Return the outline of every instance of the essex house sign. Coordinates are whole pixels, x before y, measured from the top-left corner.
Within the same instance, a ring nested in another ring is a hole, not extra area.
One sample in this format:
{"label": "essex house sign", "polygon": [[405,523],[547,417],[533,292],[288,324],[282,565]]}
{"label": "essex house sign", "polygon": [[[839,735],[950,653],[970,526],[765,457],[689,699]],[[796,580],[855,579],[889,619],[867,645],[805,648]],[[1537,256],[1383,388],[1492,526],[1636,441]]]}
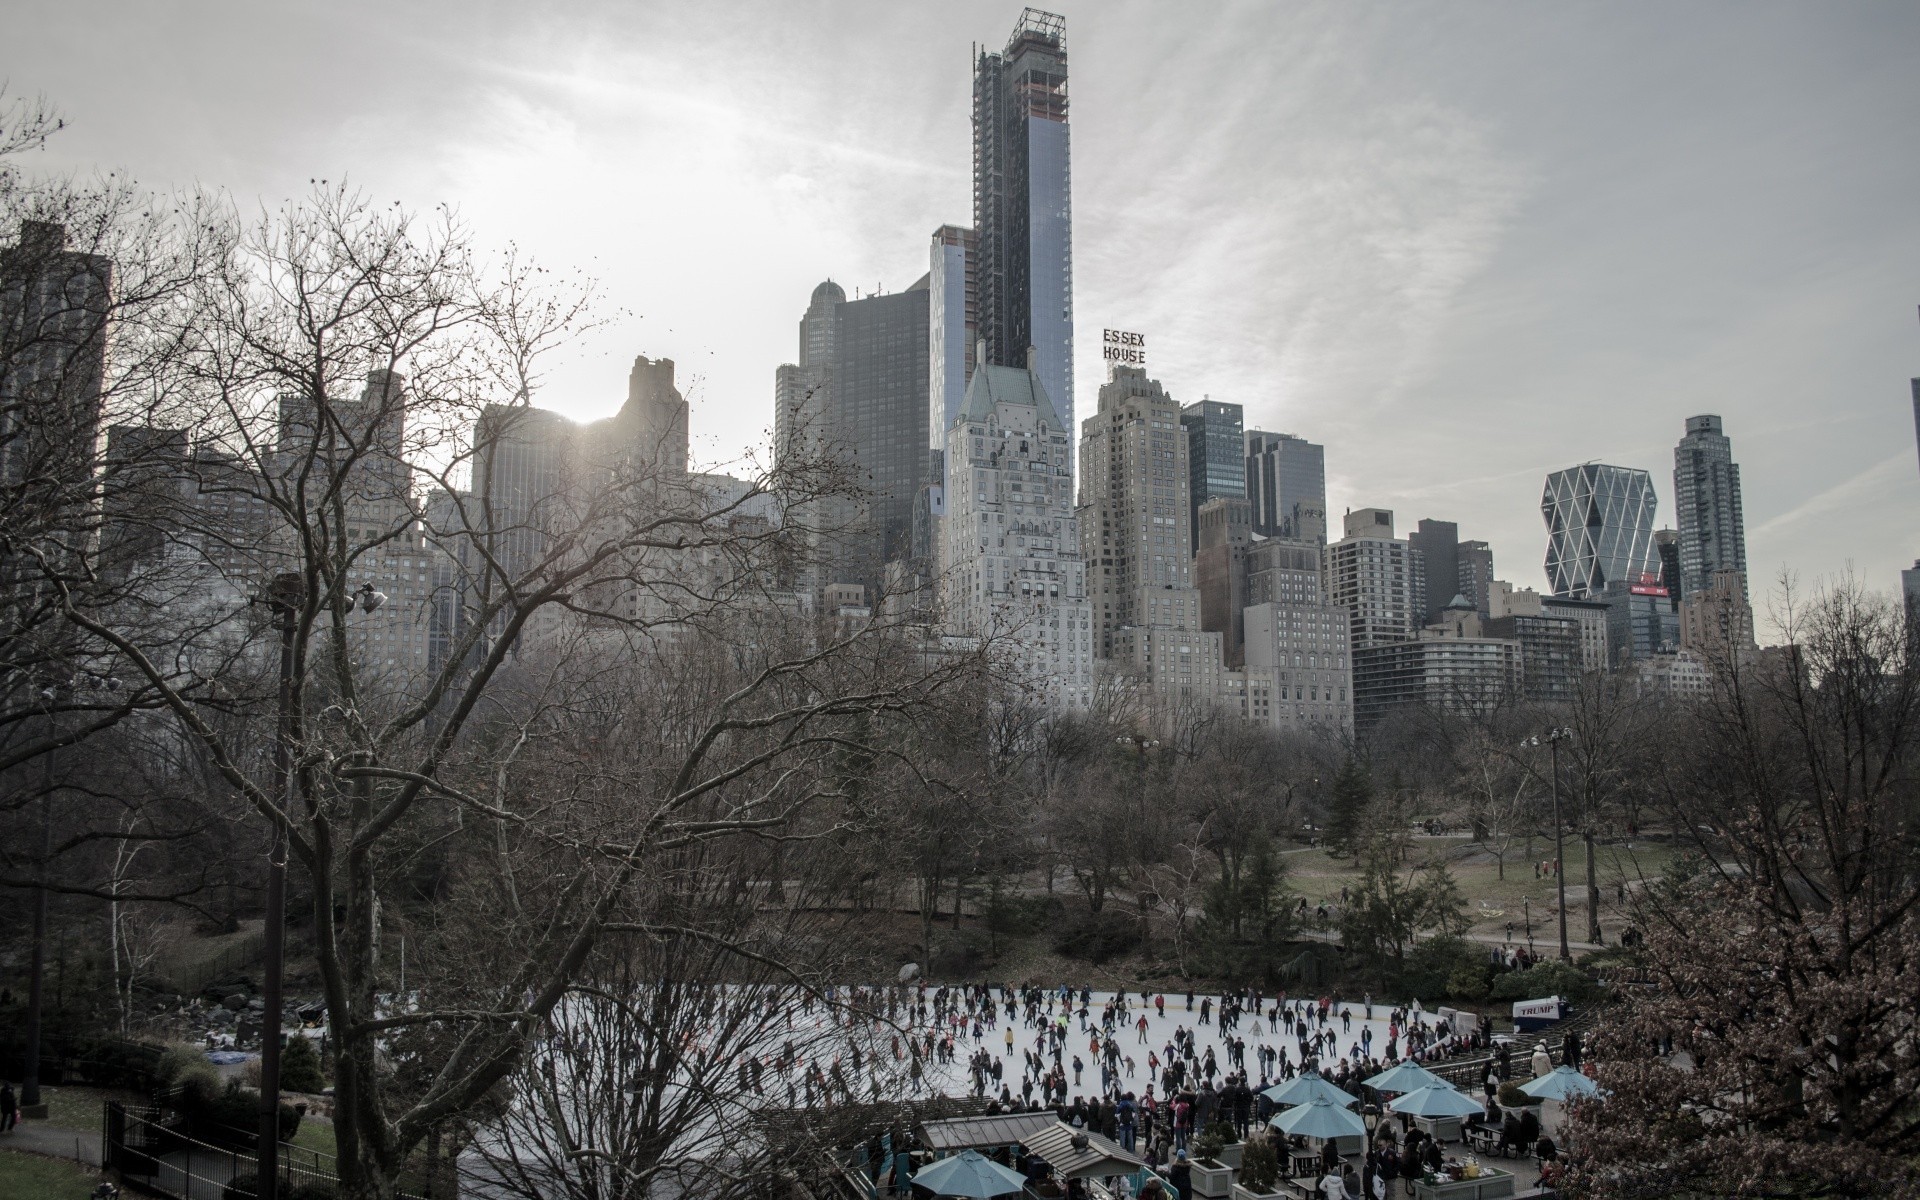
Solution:
{"label": "essex house sign", "polygon": [[1103,329],[1103,359],[1107,364],[1143,367],[1145,362],[1144,334],[1111,329]]}

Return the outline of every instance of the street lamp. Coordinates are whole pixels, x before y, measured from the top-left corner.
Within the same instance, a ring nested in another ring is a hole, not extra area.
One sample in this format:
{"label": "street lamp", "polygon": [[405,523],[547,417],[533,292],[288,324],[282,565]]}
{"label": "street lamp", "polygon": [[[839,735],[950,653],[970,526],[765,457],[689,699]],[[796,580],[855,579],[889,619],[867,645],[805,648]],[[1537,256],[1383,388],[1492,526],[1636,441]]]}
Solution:
{"label": "street lamp", "polygon": [[[1563,961],[1571,961],[1570,947],[1568,938],[1564,873],[1563,837],[1558,780],[1558,746],[1561,741],[1572,738],[1574,732],[1569,728],[1555,727],[1545,736],[1552,756],[1552,771],[1551,784],[1555,833],[1555,848],[1554,871],[1558,895],[1560,956]],[[1538,736],[1530,736],[1521,744],[1538,747],[1541,740]]]}
{"label": "street lamp", "polygon": [[[265,604],[274,616],[281,646],[274,767],[274,793],[281,812],[273,822],[273,838],[269,855],[265,913],[261,1069],[257,1172],[257,1200],[275,1200],[279,1190],[278,1172],[281,1036],[283,1017],[284,936],[287,853],[287,824],[294,809],[292,750],[294,718],[295,632],[306,597],[304,576],[298,572],[277,573],[264,594],[253,597],[251,602]],[[367,581],[354,594],[358,608],[370,615],[384,604],[387,597]]]}

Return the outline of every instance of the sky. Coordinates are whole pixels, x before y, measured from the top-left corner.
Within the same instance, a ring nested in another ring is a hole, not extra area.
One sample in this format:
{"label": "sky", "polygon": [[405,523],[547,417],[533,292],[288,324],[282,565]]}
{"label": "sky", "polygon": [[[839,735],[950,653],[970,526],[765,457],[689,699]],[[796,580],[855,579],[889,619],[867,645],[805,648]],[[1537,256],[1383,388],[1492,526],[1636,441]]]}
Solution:
{"label": "sky", "polygon": [[[1673,521],[1672,450],[1689,414],[1719,413],[1742,469],[1749,560],[1763,632],[1772,584],[1784,570],[1806,588],[1848,573],[1889,591],[1920,554],[1920,467],[1908,379],[1920,374],[1920,5],[1892,1],[1232,3],[1059,2],[1067,19],[1073,146],[1078,412],[1093,411],[1102,326],[1144,333],[1150,370],[1183,403],[1208,396],[1245,405],[1248,427],[1296,433],[1327,446],[1330,512],[1387,506],[1403,531],[1427,517],[1492,543],[1499,577],[1543,586],[1540,492],[1547,471],[1593,459],[1651,471],[1663,526]],[[157,3],[15,0],[0,23],[0,72],[14,95],[44,93],[71,123],[28,167],[123,170],[151,187],[216,187],[269,206],[343,177],[381,200],[457,206],[480,238],[598,278],[608,321],[553,362],[539,403],[585,418],[617,408],[634,354],[672,357],[691,401],[695,457],[723,465],[767,440],[775,366],[795,358],[795,326],[815,283],[833,277],[851,293],[904,289],[927,269],[927,235],[941,223],[971,224],[969,101],[973,44],[999,49],[1019,14],[1018,3],[497,2]]]}

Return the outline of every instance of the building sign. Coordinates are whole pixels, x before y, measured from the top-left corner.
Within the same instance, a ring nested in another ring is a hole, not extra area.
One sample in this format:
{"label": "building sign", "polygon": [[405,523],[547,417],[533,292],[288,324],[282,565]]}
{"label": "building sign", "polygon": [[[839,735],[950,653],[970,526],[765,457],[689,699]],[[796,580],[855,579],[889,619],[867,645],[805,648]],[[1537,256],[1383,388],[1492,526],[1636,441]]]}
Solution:
{"label": "building sign", "polygon": [[1110,364],[1133,366],[1145,366],[1144,334],[1110,329],[1103,329],[1103,360]]}
{"label": "building sign", "polygon": [[1638,582],[1629,584],[1629,594],[1650,596],[1665,597],[1669,595],[1668,589],[1660,582],[1659,576],[1649,573],[1642,573]]}

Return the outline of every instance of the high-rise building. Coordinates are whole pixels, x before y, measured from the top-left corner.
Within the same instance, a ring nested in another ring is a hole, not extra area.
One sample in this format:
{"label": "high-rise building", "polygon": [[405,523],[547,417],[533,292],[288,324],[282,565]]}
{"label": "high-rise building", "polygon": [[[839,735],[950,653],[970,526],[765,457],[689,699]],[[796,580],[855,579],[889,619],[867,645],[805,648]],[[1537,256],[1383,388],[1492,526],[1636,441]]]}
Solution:
{"label": "high-rise building", "polygon": [[1244,718],[1282,730],[1315,727],[1350,730],[1354,717],[1351,633],[1345,608],[1319,602],[1295,603],[1271,602],[1249,605],[1244,612],[1245,670],[1239,674],[1246,699],[1242,704]]}
{"label": "high-rise building", "polygon": [[1647,571],[1636,580],[1611,580],[1598,598],[1608,605],[1608,646],[1617,667],[1660,654],[1669,654],[1679,649],[1680,614],[1671,604],[1668,590],[1657,574]]}
{"label": "high-rise building", "polygon": [[1217,498],[1244,499],[1246,495],[1243,413],[1242,406],[1204,399],[1182,408],[1180,420],[1188,440],[1189,505],[1192,545],[1199,547],[1199,511],[1206,502]]}
{"label": "high-rise building", "polygon": [[1549,538],[1545,566],[1551,591],[1556,596],[1597,597],[1614,581],[1637,581],[1642,574],[1655,569],[1653,541],[1656,500],[1647,471],[1591,462],[1549,474],[1545,485],[1541,507]]}
{"label": "high-rise building", "polygon": [[945,458],[949,466],[947,514],[943,522],[942,578],[947,616],[955,632],[976,637],[999,636],[1017,648],[1018,665],[1029,682],[1055,706],[1084,708],[1091,704],[1094,643],[1087,579],[1074,512],[1068,431],[1057,415],[1036,372],[981,363],[975,367],[963,407],[949,432]]}
{"label": "high-rise building", "polygon": [[990,364],[1034,371],[1067,429],[1074,428],[1072,259],[1067,55],[1062,16],[1026,7],[1001,54],[980,50],[976,59],[973,96],[976,324]]}
{"label": "high-rise building", "polygon": [[1679,531],[1670,528],[1656,530],[1654,536],[1654,550],[1657,563],[1657,573],[1662,586],[1667,589],[1670,607],[1677,612],[1679,608],[1682,585],[1682,573]]}
{"label": "high-rise building", "polygon": [[[1457,570],[1456,591],[1463,595],[1483,614],[1489,611],[1491,586],[1494,576],[1493,555],[1489,543],[1479,540],[1471,540],[1458,543],[1456,558]],[[1430,596],[1434,588],[1429,584]]]}
{"label": "high-rise building", "polygon": [[816,287],[799,325],[799,362],[776,369],[776,452],[806,458],[829,454],[857,466],[862,496],[804,506],[801,515],[815,532],[817,583],[854,584],[876,589],[881,585],[885,562],[912,554],[915,503],[930,471],[930,281],[924,278],[905,291],[847,300],[843,289],[829,281]]}
{"label": "high-rise building", "polygon": [[[948,429],[964,398],[976,355],[977,329],[977,291],[973,270],[978,241],[975,231],[945,224],[932,234],[929,258],[928,289],[929,382],[928,447],[943,463]],[[944,487],[944,469],[930,482]]]}
{"label": "high-rise building", "polygon": [[1252,541],[1249,524],[1249,512],[1246,500],[1222,497],[1207,501],[1199,508],[1192,582],[1200,595],[1200,629],[1223,634],[1223,661],[1231,668],[1244,663],[1244,611],[1247,601],[1246,555]]}
{"label": "high-rise building", "polygon": [[1081,423],[1080,532],[1088,566],[1098,649],[1110,671],[1133,678],[1159,693],[1212,704],[1219,698],[1225,661],[1222,634],[1202,627],[1200,593],[1193,585],[1188,446],[1178,403],[1139,367],[1115,366],[1098,393],[1098,409]]}
{"label": "high-rise building", "polygon": [[[1096,646],[1102,657],[1114,657],[1119,629],[1150,625],[1191,598],[1197,630],[1199,598],[1191,596],[1191,530],[1188,520],[1187,440],[1180,425],[1180,407],[1156,380],[1137,367],[1116,366],[1098,393],[1098,410],[1082,422],[1078,515],[1083,554],[1090,574],[1089,591],[1095,612]],[[1169,593],[1179,593],[1180,605],[1175,606]]]}
{"label": "high-rise building", "polygon": [[1246,431],[1245,488],[1251,507],[1253,532],[1261,536],[1325,543],[1328,534],[1324,447],[1290,434],[1255,431]]}
{"label": "high-rise building", "polygon": [[1758,650],[1754,640],[1752,611],[1748,602],[1744,574],[1729,568],[1715,570],[1709,579],[1709,586],[1692,592],[1683,600],[1680,611],[1679,646],[1715,668],[1733,664]]}
{"label": "high-rise building", "polygon": [[88,484],[101,431],[109,311],[113,287],[113,262],[105,256],[68,249],[67,231],[60,225],[36,221],[22,221],[16,243],[0,249],[0,486],[10,491],[10,506],[40,494],[56,505],[62,489]]}
{"label": "high-rise building", "polygon": [[1426,589],[1419,559],[1406,540],[1394,538],[1393,513],[1388,509],[1368,508],[1347,512],[1344,523],[1346,536],[1326,548],[1327,599],[1350,612],[1353,650],[1412,639],[1422,629]]}
{"label": "high-rise building", "polygon": [[1744,582],[1747,565],[1739,467],[1732,457],[1730,440],[1723,434],[1720,416],[1700,414],[1686,419],[1685,433],[1675,449],[1674,498],[1679,537],[1680,598],[1710,588],[1716,570],[1740,571]]}
{"label": "high-rise building", "polygon": [[[1572,699],[1584,669],[1586,628],[1578,617],[1547,612],[1537,591],[1518,589],[1503,581],[1494,581],[1489,590],[1489,608],[1495,610],[1481,622],[1487,636],[1517,641],[1522,649],[1523,695],[1533,702],[1559,703]],[[1604,618],[1599,623],[1600,649],[1595,662],[1604,661]]]}

